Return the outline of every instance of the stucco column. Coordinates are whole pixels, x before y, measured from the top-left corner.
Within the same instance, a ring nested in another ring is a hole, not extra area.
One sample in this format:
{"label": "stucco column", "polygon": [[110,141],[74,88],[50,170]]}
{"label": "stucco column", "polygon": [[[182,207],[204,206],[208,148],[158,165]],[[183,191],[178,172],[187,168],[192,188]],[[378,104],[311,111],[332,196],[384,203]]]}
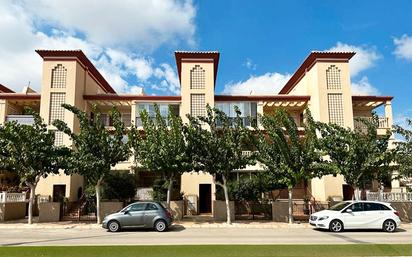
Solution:
{"label": "stucco column", "polygon": [[7,101],[3,99],[4,100],[0,100],[0,125],[4,124],[6,119],[7,113]]}
{"label": "stucco column", "polygon": [[131,121],[132,125],[137,123],[135,123],[136,121],[136,102],[134,101],[132,101],[131,110]]}
{"label": "stucco column", "polygon": [[387,119],[388,125],[390,128],[393,124],[393,119],[392,106],[391,101],[386,101],[384,105],[385,112],[385,116]]}
{"label": "stucco column", "polygon": [[262,128],[261,126],[261,122],[260,115],[261,117],[264,113],[264,109],[263,111],[264,102],[263,101],[259,101],[258,103],[257,101],[257,112],[258,118],[257,122],[258,128]]}

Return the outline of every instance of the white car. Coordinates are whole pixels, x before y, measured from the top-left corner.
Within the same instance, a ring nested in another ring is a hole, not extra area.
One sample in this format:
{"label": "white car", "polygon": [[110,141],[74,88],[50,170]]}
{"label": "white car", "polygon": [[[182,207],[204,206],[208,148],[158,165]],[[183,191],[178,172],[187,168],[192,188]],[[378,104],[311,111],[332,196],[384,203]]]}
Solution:
{"label": "white car", "polygon": [[309,219],[309,223],[317,228],[324,229],[328,229],[333,232],[340,232],[346,229],[381,229],[387,232],[394,232],[400,224],[399,214],[389,203],[373,201],[343,201],[333,206],[327,210],[323,210],[312,214]]}

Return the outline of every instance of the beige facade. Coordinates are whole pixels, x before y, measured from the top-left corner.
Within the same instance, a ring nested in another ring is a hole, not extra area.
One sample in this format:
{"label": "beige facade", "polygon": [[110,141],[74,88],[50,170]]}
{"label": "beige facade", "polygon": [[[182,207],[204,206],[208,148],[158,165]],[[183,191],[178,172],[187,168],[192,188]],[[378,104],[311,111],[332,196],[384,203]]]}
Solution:
{"label": "beige facade", "polygon": [[[104,113],[114,106],[118,108],[128,126],[134,124],[139,126],[139,111],[155,103],[175,106],[180,116],[186,121],[186,114],[201,115],[205,113],[205,105],[226,109],[229,113],[233,105],[241,105],[247,116],[255,116],[269,112],[281,107],[287,109],[293,116],[297,122],[301,122],[305,108],[309,108],[316,121],[333,122],[345,127],[357,128],[356,117],[370,117],[373,110],[382,106],[384,115],[380,121],[379,133],[385,133],[392,125],[393,120],[391,103],[392,97],[380,96],[353,96],[351,90],[349,60],[355,53],[319,52],[311,52],[278,95],[254,95],[232,96],[215,94],[215,85],[220,54],[216,52],[175,52],[177,68],[181,86],[181,96],[150,96],[142,94],[134,95],[117,94],[93,65],[81,51],[58,51],[38,50],[38,54],[44,59],[41,92],[37,93],[27,90],[22,93],[15,93],[0,84],[0,124],[12,119],[24,121],[30,117],[24,117],[22,110],[24,106],[29,105],[39,110],[42,117],[49,125],[49,129],[55,129],[51,124],[56,117],[64,120],[75,133],[79,130],[79,125],[72,113],[59,109],[62,102],[73,105],[90,113],[91,106],[95,105]],[[40,181],[36,194],[55,196],[62,193],[71,201],[76,201],[83,189],[84,183],[81,176],[67,176],[62,174],[50,176]],[[186,196],[197,196],[200,204],[208,204],[212,208],[212,202],[216,200],[216,188],[211,175],[204,173],[186,173],[181,176],[180,189]],[[313,179],[310,184],[311,194],[316,200],[324,201],[329,198],[342,199],[345,195],[345,182],[342,176],[326,176],[320,179]],[[134,161],[131,159],[112,168],[119,170],[132,170]],[[258,164],[237,172],[237,177],[263,169]],[[58,143],[70,146],[70,139],[64,135],[59,135]],[[392,184],[392,191],[400,187],[396,181]],[[110,130],[110,120],[106,125]],[[206,200],[204,194],[210,194]]]}

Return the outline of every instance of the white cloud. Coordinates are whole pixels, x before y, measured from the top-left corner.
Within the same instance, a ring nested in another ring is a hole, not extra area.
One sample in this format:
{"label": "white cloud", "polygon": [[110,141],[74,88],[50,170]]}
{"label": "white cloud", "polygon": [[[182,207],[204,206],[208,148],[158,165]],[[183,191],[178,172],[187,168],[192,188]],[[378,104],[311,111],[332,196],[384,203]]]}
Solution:
{"label": "white cloud", "polygon": [[394,53],[397,58],[404,59],[410,61],[412,61],[412,36],[409,36],[405,34],[398,38],[394,38],[393,43],[394,41],[395,48]]}
{"label": "white cloud", "polygon": [[361,72],[374,66],[376,61],[380,59],[381,56],[374,47],[363,46],[359,46],[351,45],[339,42],[335,46],[325,51],[337,51],[339,52],[352,51],[356,52],[355,56],[350,60],[350,71],[351,77],[355,77],[357,75]]}
{"label": "white cloud", "polygon": [[229,83],[225,85],[223,92],[224,94],[241,95],[248,95],[253,94],[260,95],[258,94],[267,95],[276,95],[289,79],[290,79],[291,75],[287,74],[282,74],[275,72],[273,73],[267,73],[263,75],[259,76],[251,76],[245,81],[241,81],[234,83]]}
{"label": "white cloud", "polygon": [[352,91],[352,95],[378,95],[381,93],[376,88],[371,85],[367,77],[365,76],[360,79],[360,80],[356,82],[352,82],[351,87]]}
{"label": "white cloud", "polygon": [[[33,18],[33,13],[27,9],[30,4],[22,6],[10,1],[0,2],[0,35],[7,35],[0,40],[0,82],[19,92],[30,81],[33,89],[40,90],[42,66],[42,60],[33,50],[38,49],[82,49],[117,92],[133,92],[137,90],[134,86],[129,86],[127,81],[131,78],[144,86],[154,83],[155,79],[167,84],[166,92],[178,93],[176,83],[176,74],[172,68],[166,70],[164,64],[160,64],[158,68],[150,57],[138,55],[132,49],[124,49],[120,37],[117,47],[110,47],[104,43],[98,44],[96,40],[90,40],[86,37],[78,37],[72,30],[65,28],[52,28],[47,34],[38,29],[38,19]],[[39,5],[49,4],[54,6],[72,3],[56,1],[51,2],[41,1]],[[107,35],[113,35],[115,28],[109,26],[105,28]],[[159,31],[153,30],[154,35],[151,40],[160,39]],[[168,1],[172,3],[164,4],[172,9],[171,4],[176,4],[176,8],[183,3],[175,2]],[[99,20],[91,23],[96,27],[104,27]],[[120,17],[122,13],[116,13],[117,9],[113,9],[112,17]],[[159,69],[164,72],[155,76],[154,69]],[[191,2],[184,2],[182,9],[187,8]],[[43,24],[47,22],[47,15],[41,19]],[[134,3],[128,8],[137,8]],[[67,14],[72,14],[76,11],[68,11]],[[162,1],[156,4],[164,5]],[[136,22],[142,17],[136,17]],[[179,37],[176,31],[174,36]],[[95,13],[94,19],[98,18]],[[118,6],[127,6],[122,4]],[[39,15],[40,11],[35,14]]]}
{"label": "white cloud", "polygon": [[40,25],[51,25],[60,29],[83,34],[90,41],[97,44],[111,47],[120,45],[135,48],[155,48],[161,44],[182,39],[191,44],[195,41],[193,38],[195,31],[194,18],[196,14],[196,9],[191,0],[124,0],[120,2],[117,0],[107,0],[103,1],[97,0],[74,0],[66,1],[44,0],[35,1],[29,0],[22,0],[21,5],[24,10],[37,18]]}
{"label": "white cloud", "polygon": [[257,65],[249,58],[247,58],[245,62],[242,64],[247,68],[252,70],[256,70]]}

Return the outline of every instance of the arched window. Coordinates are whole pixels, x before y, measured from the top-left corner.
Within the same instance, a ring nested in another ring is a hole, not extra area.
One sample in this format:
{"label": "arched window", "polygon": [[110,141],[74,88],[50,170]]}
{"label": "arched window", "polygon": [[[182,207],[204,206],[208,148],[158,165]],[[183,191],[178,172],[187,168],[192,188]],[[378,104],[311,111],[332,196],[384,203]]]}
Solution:
{"label": "arched window", "polygon": [[190,72],[190,88],[193,89],[204,89],[205,87],[205,72],[202,67],[199,66],[201,65],[195,65],[195,66]]}
{"label": "arched window", "polygon": [[331,90],[337,89],[341,89],[341,78],[340,69],[334,65],[331,65],[326,71],[326,75],[327,89],[333,89]]}
{"label": "arched window", "polygon": [[52,71],[51,84],[51,88],[65,88],[66,86],[67,70],[62,64],[58,64]]}

